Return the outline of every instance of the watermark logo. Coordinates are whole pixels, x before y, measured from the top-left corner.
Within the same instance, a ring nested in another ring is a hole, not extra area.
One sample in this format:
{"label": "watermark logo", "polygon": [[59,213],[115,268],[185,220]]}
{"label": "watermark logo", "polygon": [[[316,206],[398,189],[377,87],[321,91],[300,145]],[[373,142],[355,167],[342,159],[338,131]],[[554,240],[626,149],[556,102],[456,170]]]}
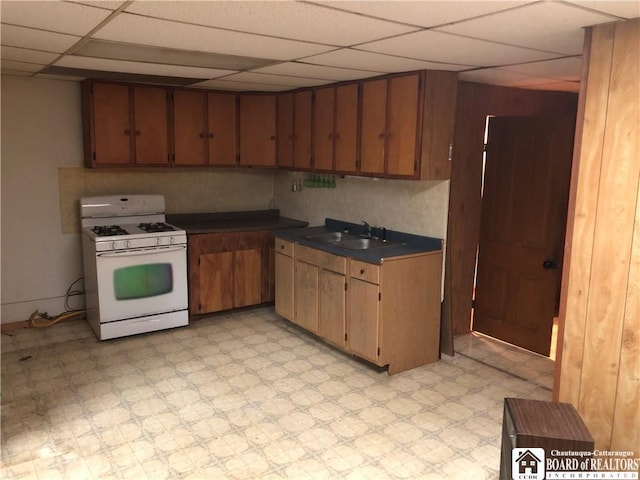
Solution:
{"label": "watermark logo", "polygon": [[541,448],[512,448],[512,480],[545,480],[545,451]]}

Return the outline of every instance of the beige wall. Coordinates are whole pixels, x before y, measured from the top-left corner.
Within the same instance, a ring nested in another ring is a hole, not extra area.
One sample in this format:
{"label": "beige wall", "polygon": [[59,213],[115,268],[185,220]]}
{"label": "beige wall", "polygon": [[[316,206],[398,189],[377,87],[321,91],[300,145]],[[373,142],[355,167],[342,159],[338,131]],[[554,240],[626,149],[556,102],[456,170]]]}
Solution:
{"label": "beige wall", "polygon": [[564,289],[560,315],[560,338],[554,397],[575,406],[594,437],[598,449],[627,450],[640,454],[640,86],[640,19],[596,27],[587,37],[585,48],[585,63],[588,67],[580,96],[577,137],[574,158],[565,259]]}

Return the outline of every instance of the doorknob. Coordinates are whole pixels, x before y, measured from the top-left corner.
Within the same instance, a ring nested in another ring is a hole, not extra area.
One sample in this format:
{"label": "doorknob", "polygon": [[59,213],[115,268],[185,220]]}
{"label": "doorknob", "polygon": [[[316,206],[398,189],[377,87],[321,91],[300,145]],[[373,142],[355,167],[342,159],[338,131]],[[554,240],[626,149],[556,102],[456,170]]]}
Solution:
{"label": "doorknob", "polygon": [[542,263],[543,268],[546,270],[556,269],[559,267],[558,263],[552,260],[548,259]]}

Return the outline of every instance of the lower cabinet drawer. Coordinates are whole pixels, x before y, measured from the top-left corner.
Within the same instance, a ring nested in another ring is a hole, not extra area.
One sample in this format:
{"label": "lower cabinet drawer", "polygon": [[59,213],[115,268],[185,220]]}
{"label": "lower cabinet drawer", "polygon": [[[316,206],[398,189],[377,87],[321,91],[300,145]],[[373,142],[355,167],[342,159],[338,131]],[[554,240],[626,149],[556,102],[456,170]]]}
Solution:
{"label": "lower cabinet drawer", "polygon": [[294,243],[289,241],[278,238],[275,238],[275,251],[290,257],[292,257],[294,253]]}
{"label": "lower cabinet drawer", "polygon": [[319,250],[301,245],[297,245],[295,259],[338,273],[346,274],[346,267],[347,259],[343,257]]}
{"label": "lower cabinet drawer", "polygon": [[356,260],[350,259],[349,266],[349,272],[351,277],[355,278],[371,283],[375,284],[379,284],[380,280],[380,266],[369,263]]}

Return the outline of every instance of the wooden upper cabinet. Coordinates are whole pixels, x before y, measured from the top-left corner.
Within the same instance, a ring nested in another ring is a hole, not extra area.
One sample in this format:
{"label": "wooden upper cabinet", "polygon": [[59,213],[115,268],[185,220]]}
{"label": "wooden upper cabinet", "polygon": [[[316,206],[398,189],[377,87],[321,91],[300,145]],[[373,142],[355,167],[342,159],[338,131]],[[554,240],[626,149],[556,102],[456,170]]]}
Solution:
{"label": "wooden upper cabinet", "polygon": [[238,142],[237,125],[237,95],[233,94],[208,92],[208,99],[209,164],[213,165],[228,166],[235,166],[237,162],[238,151],[237,146]]}
{"label": "wooden upper cabinet", "polygon": [[362,89],[362,112],[360,172],[366,174],[380,175],[384,173],[385,161],[386,126],[387,96],[387,79],[380,79],[382,80],[364,81]]}
{"label": "wooden upper cabinet", "polygon": [[278,167],[287,168],[294,168],[300,170],[307,170],[311,168],[311,126],[312,94],[310,90],[278,95],[277,103],[277,129]]}
{"label": "wooden upper cabinet", "polygon": [[161,87],[137,86],[123,84],[86,81],[82,83],[83,117],[83,124],[85,143],[85,162],[88,167],[106,166],[146,165],[165,166],[169,164],[169,148],[168,111],[167,90]]}
{"label": "wooden upper cabinet", "polygon": [[240,166],[275,167],[276,149],[276,95],[261,95],[245,94],[240,96]]}
{"label": "wooden upper cabinet", "polygon": [[343,173],[356,173],[357,149],[358,107],[358,83],[334,87],[319,88],[315,90],[314,126],[314,169],[324,171],[335,171]]}
{"label": "wooden upper cabinet", "polygon": [[420,86],[421,80],[419,74],[408,76],[396,77],[388,79],[388,105],[386,139],[387,157],[386,174],[394,176],[414,176],[418,174],[419,145],[418,131],[420,115],[422,111]]}
{"label": "wooden upper cabinet", "polygon": [[218,165],[222,166],[235,165],[237,161],[237,130],[236,95],[223,93],[186,90],[175,90],[173,99],[174,157],[175,166],[189,166]]}
{"label": "wooden upper cabinet", "polygon": [[183,90],[175,90],[173,94],[173,121],[174,143],[174,162],[176,166],[198,166],[207,164],[208,141],[206,92]]}

